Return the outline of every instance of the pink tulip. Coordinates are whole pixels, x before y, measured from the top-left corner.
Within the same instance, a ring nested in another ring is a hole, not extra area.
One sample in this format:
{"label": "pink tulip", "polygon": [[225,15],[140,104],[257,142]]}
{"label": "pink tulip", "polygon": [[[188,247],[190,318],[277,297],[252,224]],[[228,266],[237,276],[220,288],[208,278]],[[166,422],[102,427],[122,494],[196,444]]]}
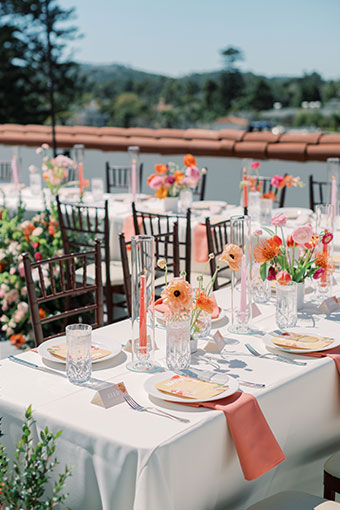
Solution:
{"label": "pink tulip", "polygon": [[276,275],[276,279],[280,285],[286,285],[292,281],[291,275],[287,272],[283,271],[281,271]]}
{"label": "pink tulip", "polygon": [[257,160],[256,162],[252,162],[251,164],[251,168],[254,169],[258,169],[260,165],[260,164]]}
{"label": "pink tulip", "polygon": [[285,225],[288,219],[288,218],[285,214],[281,213],[279,213],[272,217],[271,222],[272,225],[281,227]]}

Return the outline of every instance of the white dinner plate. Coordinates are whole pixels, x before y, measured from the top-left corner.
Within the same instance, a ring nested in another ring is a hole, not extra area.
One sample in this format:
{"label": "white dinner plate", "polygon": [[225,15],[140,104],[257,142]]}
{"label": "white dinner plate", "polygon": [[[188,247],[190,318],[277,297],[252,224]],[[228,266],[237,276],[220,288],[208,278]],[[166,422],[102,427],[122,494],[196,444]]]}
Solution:
{"label": "white dinner plate", "polygon": [[[270,340],[271,336],[272,335],[266,335],[263,339],[264,343],[267,347],[274,348],[283,351],[291,353],[300,354],[318,352],[324,351],[330,349],[332,349],[339,346],[340,344],[340,339],[336,340],[334,339],[332,343],[329,345],[325,347],[318,349],[297,349],[279,346],[275,344]],[[300,332],[298,333],[304,334],[304,332]],[[305,334],[312,334],[309,332]]]}
{"label": "white dinner plate", "polygon": [[295,207],[288,207],[284,208],[280,208],[273,210],[273,215],[276,214],[282,213],[286,215],[289,219],[296,219],[300,216],[302,215],[306,216],[310,216],[314,213],[311,209]]}
{"label": "white dinner plate", "polygon": [[165,372],[157,373],[146,380],[144,384],[144,388],[147,393],[152,396],[160,399],[173,402],[186,403],[193,403],[209,401],[217,400],[229,396],[233,394],[238,390],[239,386],[237,380],[231,377],[228,380],[227,384],[228,388],[223,392],[218,395],[203,400],[201,399],[193,399],[181,397],[174,395],[164,393],[158,390],[155,385],[159,382],[167,379],[176,374],[172,371],[167,371]]}
{"label": "white dinner plate", "polygon": [[201,210],[202,209],[210,209],[213,207],[217,207],[224,208],[227,206],[227,202],[223,201],[215,201],[213,200],[209,201],[206,200],[202,201],[192,202],[191,209]]}
{"label": "white dinner plate", "polygon": [[[118,355],[122,351],[122,346],[120,342],[114,339],[105,339],[105,341],[96,341],[96,339],[92,339],[92,345],[99,348],[111,351],[111,354],[99,359],[93,361],[93,363],[98,363],[112,358]],[[41,344],[38,348],[38,352],[42,358],[57,363],[66,364],[66,360],[63,360],[52,355],[48,350],[48,348],[61,343],[66,343],[66,337],[63,336],[48,340],[47,340]]]}

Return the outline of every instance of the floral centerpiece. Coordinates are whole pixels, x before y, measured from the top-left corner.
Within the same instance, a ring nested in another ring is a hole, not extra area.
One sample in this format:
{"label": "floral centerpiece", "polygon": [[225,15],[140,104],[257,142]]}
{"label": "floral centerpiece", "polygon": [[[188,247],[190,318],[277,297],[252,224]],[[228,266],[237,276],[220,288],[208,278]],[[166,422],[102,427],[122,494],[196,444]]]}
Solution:
{"label": "floral centerpiece", "polygon": [[170,161],[167,165],[163,164],[156,164],[155,167],[156,172],[148,177],[147,183],[155,192],[155,196],[158,198],[163,199],[167,197],[178,197],[182,190],[195,190],[199,184],[204,168],[201,172],[198,167],[195,159],[191,154],[187,154],[184,158],[184,166],[181,170],[178,165]]}
{"label": "floral centerpiece", "polygon": [[[325,231],[318,234],[314,233],[311,224],[297,227],[286,239],[282,227],[287,223],[288,217],[281,213],[274,216],[271,221],[272,225],[275,227],[275,231],[268,228],[264,229],[271,235],[268,239],[260,240],[263,231],[256,231],[257,240],[253,251],[255,261],[262,265],[260,267],[260,272],[262,279],[275,280],[279,283],[285,285],[292,281],[299,283],[304,282],[307,277],[316,279],[320,278],[326,273],[332,270],[327,249],[328,245],[333,239],[333,233]],[[279,227],[281,236],[276,232]]]}

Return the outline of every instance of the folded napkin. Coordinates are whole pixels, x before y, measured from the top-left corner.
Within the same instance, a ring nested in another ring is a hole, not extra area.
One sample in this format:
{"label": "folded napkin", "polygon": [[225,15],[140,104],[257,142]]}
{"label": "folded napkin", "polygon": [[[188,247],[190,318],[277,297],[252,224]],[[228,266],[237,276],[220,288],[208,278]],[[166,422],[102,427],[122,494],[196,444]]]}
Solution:
{"label": "folded napkin", "polygon": [[193,233],[193,250],[194,260],[197,262],[208,262],[208,248],[206,230],[206,226],[203,224],[199,224],[195,226]]}
{"label": "folded napkin", "polygon": [[[126,217],[124,221],[122,231],[125,235],[125,241],[127,242],[131,241],[131,237],[135,235],[135,231],[134,227],[133,216],[131,215],[127,217]],[[139,217],[137,219],[140,230],[142,233],[143,228],[143,224],[142,219],[143,218]]]}
{"label": "folded napkin", "polygon": [[274,436],[261,410],[255,397],[249,394],[241,392],[238,392],[233,395],[215,401],[187,404],[194,407],[205,407],[220,410],[224,412],[238,455],[241,467],[246,480],[253,480],[261,476],[285,460],[285,456]]}
{"label": "folded napkin", "polygon": [[340,346],[330,349],[322,351],[309,353],[299,352],[299,356],[300,355],[319,358],[326,357],[333,359],[336,365],[338,371],[340,376]]}

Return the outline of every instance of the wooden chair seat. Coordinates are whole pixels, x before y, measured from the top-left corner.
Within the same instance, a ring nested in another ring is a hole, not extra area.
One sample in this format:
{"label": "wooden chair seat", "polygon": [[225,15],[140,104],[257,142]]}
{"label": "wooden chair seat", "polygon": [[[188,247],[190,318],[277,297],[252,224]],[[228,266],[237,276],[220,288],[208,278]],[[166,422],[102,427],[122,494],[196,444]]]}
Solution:
{"label": "wooden chair seat", "polygon": [[335,499],[335,493],[340,493],[340,451],[334,454],[325,462],[324,469],[324,497],[334,501]]}
{"label": "wooden chair seat", "polygon": [[286,492],[281,492],[267,498],[249,507],[248,510],[336,510],[340,510],[340,504],[317,496],[295,491],[284,491]]}
{"label": "wooden chair seat", "polygon": [[[124,279],[121,261],[110,261],[110,280],[111,286],[115,286],[124,285]],[[89,281],[95,281],[95,264],[91,264],[87,266],[87,276]],[[102,281],[104,288],[106,285],[106,263],[102,261],[101,265]],[[76,271],[77,281],[81,281],[83,273],[83,268],[80,268]]]}
{"label": "wooden chair seat", "polygon": [[334,477],[339,478],[339,488],[340,486],[340,451],[332,455],[325,463],[324,467],[324,471]]}

